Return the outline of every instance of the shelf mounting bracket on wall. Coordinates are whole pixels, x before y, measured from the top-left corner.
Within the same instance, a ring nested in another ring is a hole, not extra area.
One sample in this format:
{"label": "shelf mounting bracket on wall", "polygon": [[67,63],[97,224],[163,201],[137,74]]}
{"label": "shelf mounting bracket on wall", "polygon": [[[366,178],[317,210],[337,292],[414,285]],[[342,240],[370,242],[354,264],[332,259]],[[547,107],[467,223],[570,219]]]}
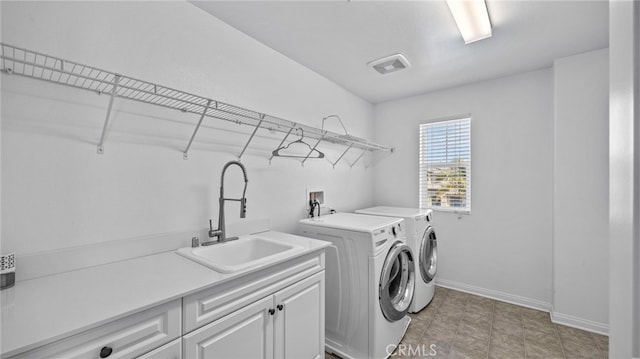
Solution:
{"label": "shelf mounting bracket on wall", "polygon": [[336,161],[332,163],[333,168],[334,170],[336,165],[344,156],[353,146],[353,144],[350,144],[347,148],[339,157]]}
{"label": "shelf mounting bracket on wall", "polygon": [[202,123],[207,111],[211,105],[212,101],[213,100],[208,100],[206,105],[203,110],[195,129],[188,143],[188,144],[183,152],[183,158],[184,160],[188,159],[188,152],[199,129]]}
{"label": "shelf mounting bracket on wall", "polygon": [[241,152],[239,156],[238,155],[238,160],[240,160],[245,152],[248,146],[254,137],[257,131],[260,127],[263,121],[264,121],[265,115],[263,114],[260,115],[260,120],[254,129],[247,142]]}
{"label": "shelf mounting bracket on wall", "polygon": [[104,150],[103,146],[106,135],[107,130],[110,117],[115,96],[116,96],[118,88],[118,84],[122,76],[116,74],[114,78],[107,111],[102,131],[101,137],[99,143],[97,147],[97,154],[103,154]]}
{"label": "shelf mounting bracket on wall", "polygon": [[349,164],[350,168],[354,168],[352,167],[365,155],[367,151],[365,150],[363,150],[361,154],[358,156],[354,162]]}

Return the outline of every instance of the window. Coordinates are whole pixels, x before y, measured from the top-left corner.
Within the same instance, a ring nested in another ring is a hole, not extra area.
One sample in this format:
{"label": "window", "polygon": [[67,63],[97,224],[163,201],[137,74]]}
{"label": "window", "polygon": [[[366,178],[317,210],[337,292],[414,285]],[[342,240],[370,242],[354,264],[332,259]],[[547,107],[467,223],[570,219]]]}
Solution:
{"label": "window", "polygon": [[419,176],[420,207],[438,210],[469,213],[471,209],[471,175],[470,116],[465,117],[428,123],[420,125]]}

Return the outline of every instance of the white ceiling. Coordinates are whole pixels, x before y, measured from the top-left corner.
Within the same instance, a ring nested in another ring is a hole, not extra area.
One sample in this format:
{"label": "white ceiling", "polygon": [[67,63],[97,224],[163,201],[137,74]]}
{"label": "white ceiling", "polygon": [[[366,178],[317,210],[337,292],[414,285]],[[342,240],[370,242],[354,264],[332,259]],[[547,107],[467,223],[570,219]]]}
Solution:
{"label": "white ceiling", "polygon": [[[608,1],[508,1],[486,0],[493,28],[493,36],[488,39],[465,45],[444,0],[434,1],[192,1],[195,5],[268,46],[373,103],[401,98],[426,92],[548,67],[552,65],[554,59],[587,51],[608,47]],[[370,61],[396,53],[403,53],[411,64],[411,68],[385,75],[381,75],[366,65]]]}

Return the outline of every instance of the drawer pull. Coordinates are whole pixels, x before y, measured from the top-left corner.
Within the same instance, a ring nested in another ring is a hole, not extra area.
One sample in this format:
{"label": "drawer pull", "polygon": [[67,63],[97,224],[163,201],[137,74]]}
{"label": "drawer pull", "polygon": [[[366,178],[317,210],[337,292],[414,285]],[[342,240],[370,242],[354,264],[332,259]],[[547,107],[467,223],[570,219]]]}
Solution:
{"label": "drawer pull", "polygon": [[274,315],[275,313],[275,309],[272,308],[268,310],[268,311],[270,315]]}
{"label": "drawer pull", "polygon": [[283,304],[279,304],[278,306],[277,304],[277,309],[280,311],[284,310],[283,309]]}
{"label": "drawer pull", "polygon": [[110,356],[112,354],[113,350],[111,347],[105,346],[100,351],[100,358],[106,358]]}

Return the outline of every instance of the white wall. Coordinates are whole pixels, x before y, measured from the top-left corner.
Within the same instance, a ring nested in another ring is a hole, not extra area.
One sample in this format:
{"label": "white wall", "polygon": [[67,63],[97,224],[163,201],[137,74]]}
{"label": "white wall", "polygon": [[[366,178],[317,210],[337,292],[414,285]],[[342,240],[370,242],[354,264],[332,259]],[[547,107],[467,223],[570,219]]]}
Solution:
{"label": "white wall", "polygon": [[609,300],[610,336],[609,358],[640,358],[640,187],[640,9],[640,4],[636,1],[611,1],[609,10],[610,38],[610,61],[609,65],[610,87],[610,122],[609,127],[610,143],[609,147],[610,173],[609,183],[610,193],[609,203],[610,209],[610,239],[609,243],[610,273]]}
{"label": "white wall", "polygon": [[[2,129],[0,125],[0,163],[1,165],[2,149]],[[0,90],[0,121],[1,123],[2,103],[2,93]],[[0,190],[0,213],[2,213],[2,191]],[[0,188],[1,190],[2,184],[2,169],[0,165]],[[2,244],[0,239],[0,254],[5,254],[5,253],[2,249]],[[0,232],[1,234],[2,226],[2,217],[0,214]],[[0,6],[0,19],[2,19],[2,6]],[[2,38],[2,26],[0,26],[0,38]],[[0,77],[0,88],[2,85],[2,80]]]}
{"label": "white wall", "polygon": [[[206,120],[186,161],[182,159],[182,153],[199,117],[143,104],[116,102],[103,156],[95,154],[109,97],[24,78],[2,74],[2,251],[14,251],[21,255],[69,247],[178,231],[204,230],[209,218],[216,218],[220,170],[225,162],[235,158],[252,130],[228,125]],[[3,42],[199,94],[295,121],[320,126],[322,117],[339,113],[352,135],[372,138],[373,106],[313,72],[248,37],[186,2],[10,2],[2,1],[2,38]],[[242,159],[248,168],[248,217],[271,217],[273,229],[292,232],[303,213],[305,191],[307,187],[324,189],[329,203],[341,211],[372,205],[372,177],[361,162],[351,169],[342,162],[333,171],[328,161],[308,161],[303,169],[296,160],[275,159],[270,167],[267,159],[283,135],[277,135],[274,140],[258,139],[264,148],[254,149]],[[227,178],[227,194],[231,196],[240,190],[239,170],[232,169]],[[230,218],[237,217],[237,207],[230,203],[227,213]],[[340,154],[329,148],[326,152],[332,161]]]}
{"label": "white wall", "polygon": [[551,273],[553,162],[553,83],[551,70],[547,69],[491,81],[483,82],[376,105],[375,139],[395,147],[395,155],[381,159],[375,168],[375,204],[418,207],[418,125],[432,120],[467,113],[471,113],[472,179],[473,210],[469,216],[438,212],[434,216],[439,242],[439,262],[438,283],[526,305],[548,310],[551,299]]}
{"label": "white wall", "polygon": [[606,334],[608,330],[608,263],[609,169],[608,146],[608,49],[603,49],[560,59],[554,61],[554,131],[555,135],[553,225],[553,320],[564,324],[583,327]]}

